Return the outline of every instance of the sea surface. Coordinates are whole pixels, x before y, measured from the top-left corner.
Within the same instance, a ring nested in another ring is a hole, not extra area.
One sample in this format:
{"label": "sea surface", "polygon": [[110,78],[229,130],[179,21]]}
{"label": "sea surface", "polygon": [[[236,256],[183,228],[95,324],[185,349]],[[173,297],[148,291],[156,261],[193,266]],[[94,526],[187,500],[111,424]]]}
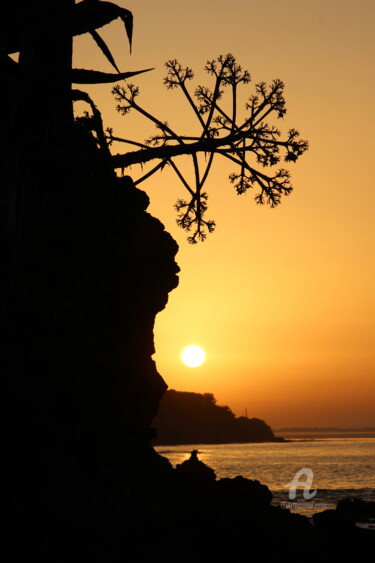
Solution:
{"label": "sea surface", "polygon": [[[197,448],[199,459],[207,464],[215,470],[217,478],[234,477],[238,475],[254,480],[258,480],[269,488],[273,494],[273,504],[307,516],[329,508],[335,508],[339,500],[349,496],[369,501],[375,501],[375,437],[368,438],[329,438],[298,440],[282,443],[236,444],[209,445],[205,444],[170,446],[159,446],[155,449],[175,466],[189,458],[192,450]],[[294,499],[290,484],[301,469],[307,469],[307,474],[301,474],[295,492]],[[305,492],[305,486],[310,477],[312,481]]]}

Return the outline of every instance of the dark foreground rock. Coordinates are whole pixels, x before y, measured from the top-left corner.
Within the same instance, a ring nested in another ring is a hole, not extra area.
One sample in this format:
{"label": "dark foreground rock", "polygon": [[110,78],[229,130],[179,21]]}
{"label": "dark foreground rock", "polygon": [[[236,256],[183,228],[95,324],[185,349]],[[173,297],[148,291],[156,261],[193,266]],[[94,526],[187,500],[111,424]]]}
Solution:
{"label": "dark foreground rock", "polygon": [[335,510],[315,516],[313,524],[305,517],[271,505],[272,496],[267,487],[259,483],[239,476],[233,479],[216,480],[213,471],[194,457],[174,471],[166,461],[153,466],[160,468],[151,475],[134,476],[131,481],[121,468],[100,474],[89,470],[79,478],[68,474],[59,491],[55,484],[49,484],[49,492],[54,491],[54,496],[38,503],[33,511],[23,503],[28,499],[21,499],[13,525],[18,522],[10,542],[8,537],[5,545],[7,549],[4,561],[21,561],[37,557],[39,562],[58,563],[73,561],[96,563],[149,562],[183,563],[215,561],[302,562],[365,561],[373,548],[375,532],[359,529],[345,521]]}
{"label": "dark foreground rock", "polygon": [[[169,291],[177,286],[179,269],[175,261],[177,245],[158,220],[147,213],[148,196],[134,187],[130,178],[107,177],[97,154],[97,167],[91,158],[87,169],[75,166],[74,155],[69,154],[57,180],[49,169],[35,158],[29,165],[34,174],[28,186],[29,193],[24,202],[22,226],[15,237],[3,231],[2,263],[8,260],[9,276],[3,276],[8,295],[1,313],[0,369],[2,392],[2,481],[5,487],[3,505],[6,521],[5,561],[19,561],[32,557],[45,561],[71,561],[78,552],[82,561],[99,561],[111,542],[123,557],[121,546],[135,522],[142,526],[137,515],[147,515],[143,499],[152,496],[155,484],[166,479],[172,470],[168,461],[156,454],[151,445],[154,432],[151,424],[167,386],[155,367],[153,332],[155,315],[166,306]],[[107,552],[104,560],[112,560]]]}
{"label": "dark foreground rock", "polygon": [[356,523],[371,523],[375,524],[375,502],[366,502],[360,499],[356,498],[348,497],[339,501],[337,505],[337,511],[340,515],[344,519],[349,522]]}

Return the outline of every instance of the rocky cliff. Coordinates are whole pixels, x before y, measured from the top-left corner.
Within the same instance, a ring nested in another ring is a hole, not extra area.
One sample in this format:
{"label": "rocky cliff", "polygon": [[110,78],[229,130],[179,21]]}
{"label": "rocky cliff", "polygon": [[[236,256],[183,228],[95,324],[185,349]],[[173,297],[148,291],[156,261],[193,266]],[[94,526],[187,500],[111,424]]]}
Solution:
{"label": "rocky cliff", "polygon": [[146,212],[148,201],[146,194],[136,189],[129,177],[116,179],[104,186],[94,181],[78,183],[61,173],[58,183],[44,174],[35,186],[38,191],[37,203],[30,197],[24,213],[22,236],[16,247],[13,288],[7,314],[6,345],[3,349],[3,370],[8,382],[14,419],[13,428],[19,426],[18,441],[24,439],[30,445],[44,437],[38,447],[54,446],[73,448],[78,452],[108,458],[135,444],[148,444],[151,436],[150,425],[166,386],[151,357],[154,353],[153,328],[156,314],[166,306],[169,292],[178,285],[177,268],[174,258],[178,247],[159,221]]}
{"label": "rocky cliff", "polygon": [[[83,530],[93,518],[101,527],[104,511],[109,510],[114,517],[120,497],[125,510],[133,511],[133,490],[142,487],[147,497],[158,474],[169,475],[169,463],[155,453],[151,445],[153,434],[151,424],[167,386],[152,360],[154,349],[153,329],[156,314],[166,306],[169,292],[178,285],[177,245],[161,223],[146,211],[149,201],[145,193],[135,188],[130,177],[117,178],[107,170],[102,154],[85,143],[78,160],[76,156],[81,133],[73,130],[71,136],[65,131],[62,145],[37,143],[18,155],[19,165],[12,177],[15,206],[7,198],[7,182],[3,180],[1,193],[3,202],[1,228],[2,292],[0,368],[2,378],[3,454],[5,461],[4,481],[7,485],[4,504],[8,519],[9,553],[17,553],[17,559],[45,548],[49,553],[67,537],[74,543],[74,529]],[[38,530],[44,530],[42,541]]]}

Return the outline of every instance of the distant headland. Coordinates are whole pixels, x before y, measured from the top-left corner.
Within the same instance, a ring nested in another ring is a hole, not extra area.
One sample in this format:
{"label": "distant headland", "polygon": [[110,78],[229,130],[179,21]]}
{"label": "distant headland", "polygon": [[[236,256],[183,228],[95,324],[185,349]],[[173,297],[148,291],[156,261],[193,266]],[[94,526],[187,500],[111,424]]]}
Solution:
{"label": "distant headland", "polygon": [[276,437],[271,428],[264,421],[257,418],[236,417],[229,407],[217,405],[214,395],[210,393],[183,392],[174,390],[168,390],[161,401],[158,413],[153,422],[157,435],[153,445],[172,445],[204,443],[208,444],[266,442],[281,442],[285,440],[281,437]]}
{"label": "distant headland", "polygon": [[375,427],[364,427],[360,428],[350,427],[345,428],[333,427],[284,427],[279,429],[275,429],[274,433],[293,440],[299,439],[340,438],[369,438],[375,437]]}

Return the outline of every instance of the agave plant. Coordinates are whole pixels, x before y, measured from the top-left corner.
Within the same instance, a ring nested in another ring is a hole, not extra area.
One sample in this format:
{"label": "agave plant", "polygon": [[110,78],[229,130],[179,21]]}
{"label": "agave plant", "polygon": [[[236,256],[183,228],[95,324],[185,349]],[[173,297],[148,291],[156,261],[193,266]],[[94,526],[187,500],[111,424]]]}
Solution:
{"label": "agave plant", "polygon": [[[208,195],[203,189],[210,171],[215,155],[228,159],[239,167],[229,178],[238,195],[254,188],[256,202],[274,207],[292,191],[289,171],[283,167],[274,170],[282,158],[287,163],[294,162],[308,149],[308,142],[300,138],[297,129],[290,129],[284,139],[278,127],[268,122],[271,117],[282,118],[285,114],[284,83],[277,78],[268,87],[263,81],[255,85],[255,93],[251,94],[245,106],[245,119],[240,120],[237,97],[239,87],[248,85],[251,79],[249,72],[240,67],[232,53],[207,62],[205,70],[213,80],[213,87],[198,85],[191,94],[187,85],[194,77],[193,70],[172,59],[166,63],[167,74],[164,83],[167,88],[181,90],[201,128],[200,135],[180,135],[164,121],[158,118],[138,104],[139,88],[133,84],[115,86],[113,90],[119,112],[124,115],[134,110],[154,124],[158,131],[143,142],[114,136],[112,128],[104,132],[100,113],[87,93],[70,87],[72,83],[87,84],[116,82],[152,69],[121,72],[109,49],[97,30],[119,17],[123,22],[131,50],[133,27],[133,18],[131,12],[112,3],[98,0],[84,0],[76,5],[73,0],[59,0],[57,8],[42,0],[45,11],[36,13],[27,3],[23,18],[9,19],[10,25],[4,27],[1,40],[4,54],[4,67],[7,72],[16,76],[20,85],[26,76],[33,79],[32,88],[34,97],[46,97],[43,89],[49,92],[47,104],[55,104],[49,109],[73,120],[71,101],[85,101],[91,107],[91,115],[87,112],[76,120],[92,133],[110,168],[123,170],[135,164],[144,164],[156,159],[158,163],[134,182],[138,184],[167,165],[173,169],[189,194],[189,200],[179,198],[175,205],[178,214],[177,223],[189,233],[188,242],[193,243],[206,238],[206,233],[215,230],[215,221],[205,219]],[[72,69],[71,38],[86,33],[90,34],[115,71],[108,73],[85,69]],[[194,173],[193,185],[186,180],[175,160],[182,155],[190,155]],[[120,142],[139,149],[112,156],[108,147],[114,142]],[[231,111],[227,113],[222,103],[224,93],[230,91]],[[47,45],[54,37],[58,17],[57,40],[45,62]],[[19,64],[15,63],[8,55],[20,51]],[[198,158],[199,152],[209,157],[202,166]],[[51,80],[55,87],[51,92]]]}
{"label": "agave plant", "polygon": [[[65,77],[75,83],[83,84],[108,83],[127,78],[144,71],[128,72],[121,72],[105,42],[96,30],[119,18],[123,21],[127,38],[131,49],[133,29],[133,17],[130,11],[111,2],[96,0],[83,0],[77,4],[72,0],[59,0],[52,4],[48,2],[41,2],[36,7],[26,2],[24,6],[19,2],[12,7],[7,6],[2,19],[2,26],[0,39],[3,56],[12,54],[27,51],[28,45],[39,35],[44,40],[46,36],[51,35],[65,36],[69,41],[72,37],[89,33],[117,73],[107,73],[84,69],[71,69],[70,75]],[[43,49],[48,50],[48,44],[43,43]],[[7,64],[12,65],[14,61],[7,59]],[[54,62],[58,66],[59,60]]]}
{"label": "agave plant", "polygon": [[[72,83],[81,84],[109,83],[125,79],[145,71],[120,71],[109,49],[97,30],[119,18],[124,22],[125,33],[131,48],[133,29],[133,17],[130,11],[120,7],[114,3],[97,0],[84,0],[77,4],[72,0],[58,0],[52,3],[44,0],[34,3],[21,1],[14,5],[6,6],[1,18],[0,37],[2,68],[6,79],[11,78],[14,88],[13,97],[19,107],[32,102],[28,105],[44,106],[39,110],[43,113],[49,113],[49,121],[52,113],[67,121],[73,121],[72,101],[81,100],[87,101],[87,95],[77,90],[72,92]],[[72,38],[86,33],[90,34],[95,42],[114,69],[113,73],[100,72],[90,69],[72,68]],[[10,55],[19,53],[18,63]]]}

